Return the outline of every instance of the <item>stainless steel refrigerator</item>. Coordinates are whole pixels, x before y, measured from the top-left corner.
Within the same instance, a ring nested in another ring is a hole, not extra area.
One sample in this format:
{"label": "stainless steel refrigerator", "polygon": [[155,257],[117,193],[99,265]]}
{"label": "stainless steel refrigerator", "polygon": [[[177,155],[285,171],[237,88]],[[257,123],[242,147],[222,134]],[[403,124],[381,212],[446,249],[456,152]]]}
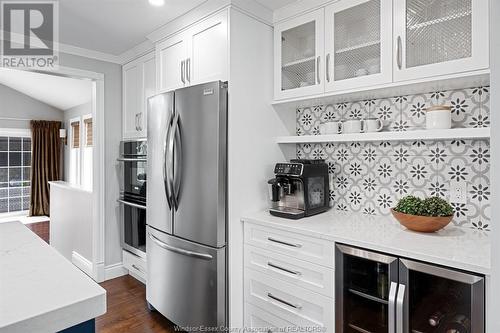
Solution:
{"label": "stainless steel refrigerator", "polygon": [[153,96],[148,101],[148,158],[147,215],[147,299],[148,303],[175,324],[184,327],[195,326],[218,327],[227,325],[226,237],[227,215],[226,203],[227,145],[227,83],[218,81],[181,89]]}

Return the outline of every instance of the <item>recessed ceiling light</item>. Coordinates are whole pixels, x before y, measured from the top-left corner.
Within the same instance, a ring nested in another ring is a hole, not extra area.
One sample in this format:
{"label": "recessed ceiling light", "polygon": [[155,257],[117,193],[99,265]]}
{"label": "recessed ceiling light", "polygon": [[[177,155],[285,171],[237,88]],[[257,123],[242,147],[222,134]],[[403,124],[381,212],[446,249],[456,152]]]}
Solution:
{"label": "recessed ceiling light", "polygon": [[149,2],[151,5],[159,7],[164,5],[165,4],[165,0],[149,0]]}

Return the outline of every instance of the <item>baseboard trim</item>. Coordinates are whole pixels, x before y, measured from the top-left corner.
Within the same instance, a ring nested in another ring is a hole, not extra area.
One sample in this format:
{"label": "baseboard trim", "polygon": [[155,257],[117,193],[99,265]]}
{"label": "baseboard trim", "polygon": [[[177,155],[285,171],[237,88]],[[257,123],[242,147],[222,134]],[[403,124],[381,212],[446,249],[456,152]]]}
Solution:
{"label": "baseboard trim", "polygon": [[94,279],[94,275],[92,262],[87,259],[77,252],[73,251],[72,252],[72,263],[90,277]]}
{"label": "baseboard trim", "polygon": [[105,265],[104,272],[104,280],[108,280],[123,276],[128,274],[128,270],[123,266],[122,262],[114,264],[106,266]]}

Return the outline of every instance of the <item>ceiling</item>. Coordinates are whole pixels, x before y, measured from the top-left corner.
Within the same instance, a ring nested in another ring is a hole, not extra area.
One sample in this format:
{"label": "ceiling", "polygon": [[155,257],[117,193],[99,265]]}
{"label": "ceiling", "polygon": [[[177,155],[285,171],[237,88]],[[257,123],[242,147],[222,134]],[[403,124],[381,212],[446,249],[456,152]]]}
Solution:
{"label": "ceiling", "polygon": [[87,80],[82,80],[18,70],[0,68],[0,83],[31,97],[61,110],[66,110],[75,106],[83,104],[91,101],[92,95],[92,82]]}
{"label": "ceiling", "polygon": [[[209,0],[165,0],[166,4],[161,7],[150,6],[147,0],[65,0],[59,2],[60,20],[59,38],[61,43],[115,55],[119,55],[146,40],[145,36],[167,23]],[[280,8],[297,0],[256,0],[261,4],[272,10]]]}
{"label": "ceiling", "polygon": [[279,8],[283,7],[297,1],[298,0],[255,0],[264,6],[274,11],[275,10]]}
{"label": "ceiling", "polygon": [[150,6],[147,0],[65,0],[59,2],[60,21],[59,38],[61,43],[115,55],[119,55],[124,52],[145,41],[145,36],[168,22],[198,6],[207,0],[165,0],[166,4],[161,7]]}

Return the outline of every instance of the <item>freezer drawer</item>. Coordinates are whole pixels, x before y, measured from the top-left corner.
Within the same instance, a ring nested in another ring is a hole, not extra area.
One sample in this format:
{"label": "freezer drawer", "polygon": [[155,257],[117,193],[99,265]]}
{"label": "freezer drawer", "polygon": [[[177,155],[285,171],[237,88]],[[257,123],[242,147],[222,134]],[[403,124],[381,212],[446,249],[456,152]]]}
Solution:
{"label": "freezer drawer", "polygon": [[216,249],[200,245],[171,236],[148,226],[147,233],[148,273],[147,278],[147,300],[161,313],[175,324],[183,327],[190,326],[217,327],[226,325],[225,248]]}

